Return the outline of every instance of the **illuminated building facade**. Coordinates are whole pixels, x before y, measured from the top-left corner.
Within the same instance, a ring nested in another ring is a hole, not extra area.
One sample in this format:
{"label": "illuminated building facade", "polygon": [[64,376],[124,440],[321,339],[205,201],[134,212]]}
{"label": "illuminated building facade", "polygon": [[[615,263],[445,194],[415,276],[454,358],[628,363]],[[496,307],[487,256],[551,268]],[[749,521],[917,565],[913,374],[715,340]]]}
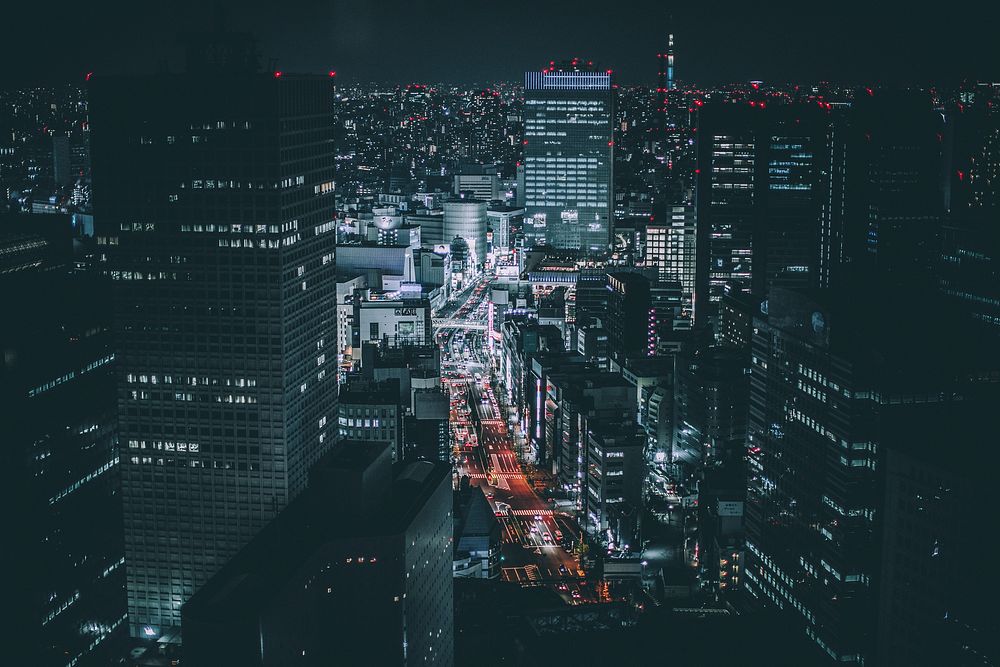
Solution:
{"label": "illuminated building facade", "polygon": [[132,635],[153,638],[180,624],[181,605],[305,487],[308,468],[337,440],[337,362],[333,122],[329,109],[333,88],[329,78],[278,74],[168,75],[123,79],[94,77],[90,86],[95,201],[100,269],[113,281],[119,358],[118,391],[129,622]]}
{"label": "illuminated building facade", "polygon": [[607,252],[611,239],[612,220],[613,136],[613,98],[611,70],[598,71],[578,60],[525,75],[525,218],[524,229],[526,246],[545,246],[562,250],[577,250],[585,254],[598,255]]}

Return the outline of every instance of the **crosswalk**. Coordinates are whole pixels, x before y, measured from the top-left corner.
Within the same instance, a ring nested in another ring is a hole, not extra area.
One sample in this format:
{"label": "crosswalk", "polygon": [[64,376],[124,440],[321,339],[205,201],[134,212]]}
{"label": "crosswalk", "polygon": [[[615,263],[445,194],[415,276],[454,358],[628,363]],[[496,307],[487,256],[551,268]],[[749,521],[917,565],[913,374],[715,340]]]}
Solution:
{"label": "crosswalk", "polygon": [[533,564],[520,567],[508,567],[502,568],[502,575],[504,580],[520,583],[522,586],[539,585],[542,580],[538,566]]}
{"label": "crosswalk", "polygon": [[[492,473],[492,478],[509,479],[523,478],[524,477],[523,473],[509,472],[502,472],[498,473]],[[486,479],[489,475],[482,473],[472,473],[467,476],[471,479]]]}
{"label": "crosswalk", "polygon": [[555,513],[549,509],[538,509],[534,510],[528,509],[512,509],[509,513],[515,516],[533,516],[537,515],[546,516],[551,516]]}

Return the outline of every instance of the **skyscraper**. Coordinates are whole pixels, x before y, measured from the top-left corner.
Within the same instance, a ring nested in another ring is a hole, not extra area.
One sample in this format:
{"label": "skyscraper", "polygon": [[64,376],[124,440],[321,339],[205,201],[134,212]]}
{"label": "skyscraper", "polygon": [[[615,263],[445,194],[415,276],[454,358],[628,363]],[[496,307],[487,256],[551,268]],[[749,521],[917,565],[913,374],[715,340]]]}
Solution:
{"label": "skyscraper", "polygon": [[296,664],[315,665],[452,665],[454,660],[453,563],[453,520],[450,465],[420,460],[392,465],[390,449],[383,443],[345,441],[313,468],[309,489],[258,535],[185,606],[185,662],[195,666],[235,665],[264,666]]}
{"label": "skyscraper", "polygon": [[827,165],[821,184],[819,286],[841,287],[846,281],[875,279],[911,289],[918,283],[928,285],[933,274],[931,268],[940,255],[942,220],[945,202],[942,151],[944,127],[940,112],[935,111],[928,96],[920,93],[891,93],[879,91],[870,95],[860,94],[846,116],[829,124],[822,163]]}
{"label": "skyscraper", "polygon": [[576,250],[589,255],[603,254],[609,246],[612,226],[613,124],[613,101],[610,70],[599,71],[591,65],[576,59],[558,66],[553,62],[549,68],[525,74],[525,236],[527,245],[546,246],[561,250]]}
{"label": "skyscraper", "polygon": [[773,286],[806,287],[815,284],[816,267],[819,261],[819,156],[824,143],[825,117],[812,107],[794,106],[771,108],[753,101],[753,106],[707,106],[700,112],[697,187],[697,235],[698,273],[695,288],[699,319],[715,319],[725,288],[745,293],[763,294]]}
{"label": "skyscraper", "polygon": [[8,508],[1,559],[9,576],[0,605],[0,614],[5,620],[4,663],[26,665],[108,664],[112,659],[114,636],[123,634],[126,609],[116,405],[110,307],[103,291],[106,285],[92,276],[70,270],[70,217],[58,215],[45,216],[44,224],[31,215],[0,217],[0,289],[4,295],[0,321],[0,502]]}
{"label": "skyscraper", "polygon": [[307,470],[337,439],[336,333],[331,80],[327,78],[206,69],[198,73],[130,78],[93,78],[90,91],[97,241],[103,269],[114,283],[119,376],[119,406],[129,620],[133,636],[151,637],[180,624],[181,605],[306,486]]}
{"label": "skyscraper", "polygon": [[[901,426],[920,414],[948,414],[954,408],[980,400],[995,406],[997,361],[994,342],[960,323],[956,313],[923,294],[896,290],[888,294],[823,294],[777,289],[770,292],[764,313],[755,316],[752,346],[748,434],[747,559],[743,582],[748,592],[760,602],[780,609],[833,661],[869,664],[875,647],[876,613],[880,571],[878,546],[886,509],[884,504],[885,456],[890,447],[910,447]],[[897,499],[936,510],[935,500],[920,495],[920,487],[911,488]],[[932,537],[922,543],[919,550],[929,553],[936,547]],[[891,564],[899,571],[911,567],[905,559]],[[956,545],[943,534],[935,534],[949,549]],[[956,427],[946,429],[950,437],[965,432]],[[890,545],[904,552],[914,545]],[[935,319],[925,318],[924,312],[935,312]],[[910,527],[911,535],[926,528]],[[939,449],[941,439],[930,439]],[[912,588],[897,580],[899,588]]]}
{"label": "skyscraper", "polygon": [[656,268],[659,281],[670,280],[679,282],[681,287],[681,309],[675,322],[675,328],[690,328],[695,318],[694,299],[696,280],[696,215],[693,205],[674,205],[657,209],[653,219],[646,225],[645,244],[643,255],[645,266]]}

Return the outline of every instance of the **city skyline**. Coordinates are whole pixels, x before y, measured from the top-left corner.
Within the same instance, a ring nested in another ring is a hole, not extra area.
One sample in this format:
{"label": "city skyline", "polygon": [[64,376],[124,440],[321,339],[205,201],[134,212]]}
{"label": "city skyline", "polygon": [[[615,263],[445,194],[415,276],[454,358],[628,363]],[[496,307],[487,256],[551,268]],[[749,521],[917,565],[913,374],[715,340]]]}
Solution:
{"label": "city skyline", "polygon": [[3,536],[13,581],[0,606],[13,631],[0,662],[37,667],[393,666],[686,664],[695,667],[1000,667],[992,530],[1000,392],[1000,68],[986,14],[959,7],[901,14],[895,7],[623,4],[460,5],[438,0],[196,6],[188,1],[138,10],[114,0],[95,7],[60,6],[43,22],[18,9],[20,70],[0,81],[0,464],[12,521]]}

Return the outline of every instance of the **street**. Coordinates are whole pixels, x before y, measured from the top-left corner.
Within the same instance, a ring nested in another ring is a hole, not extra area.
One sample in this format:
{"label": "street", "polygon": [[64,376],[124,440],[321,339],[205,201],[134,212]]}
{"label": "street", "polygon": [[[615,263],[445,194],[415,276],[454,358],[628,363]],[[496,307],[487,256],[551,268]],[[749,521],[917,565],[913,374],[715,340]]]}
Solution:
{"label": "street", "polygon": [[573,549],[579,542],[578,529],[571,515],[553,510],[553,504],[536,492],[517,459],[513,439],[491,387],[484,326],[488,305],[486,283],[469,290],[469,295],[436,333],[442,352],[442,374],[451,394],[450,419],[455,440],[456,472],[458,477],[468,477],[470,484],[482,490],[501,524],[503,579],[523,584],[552,586],[569,605],[608,600],[607,587],[588,584]]}

